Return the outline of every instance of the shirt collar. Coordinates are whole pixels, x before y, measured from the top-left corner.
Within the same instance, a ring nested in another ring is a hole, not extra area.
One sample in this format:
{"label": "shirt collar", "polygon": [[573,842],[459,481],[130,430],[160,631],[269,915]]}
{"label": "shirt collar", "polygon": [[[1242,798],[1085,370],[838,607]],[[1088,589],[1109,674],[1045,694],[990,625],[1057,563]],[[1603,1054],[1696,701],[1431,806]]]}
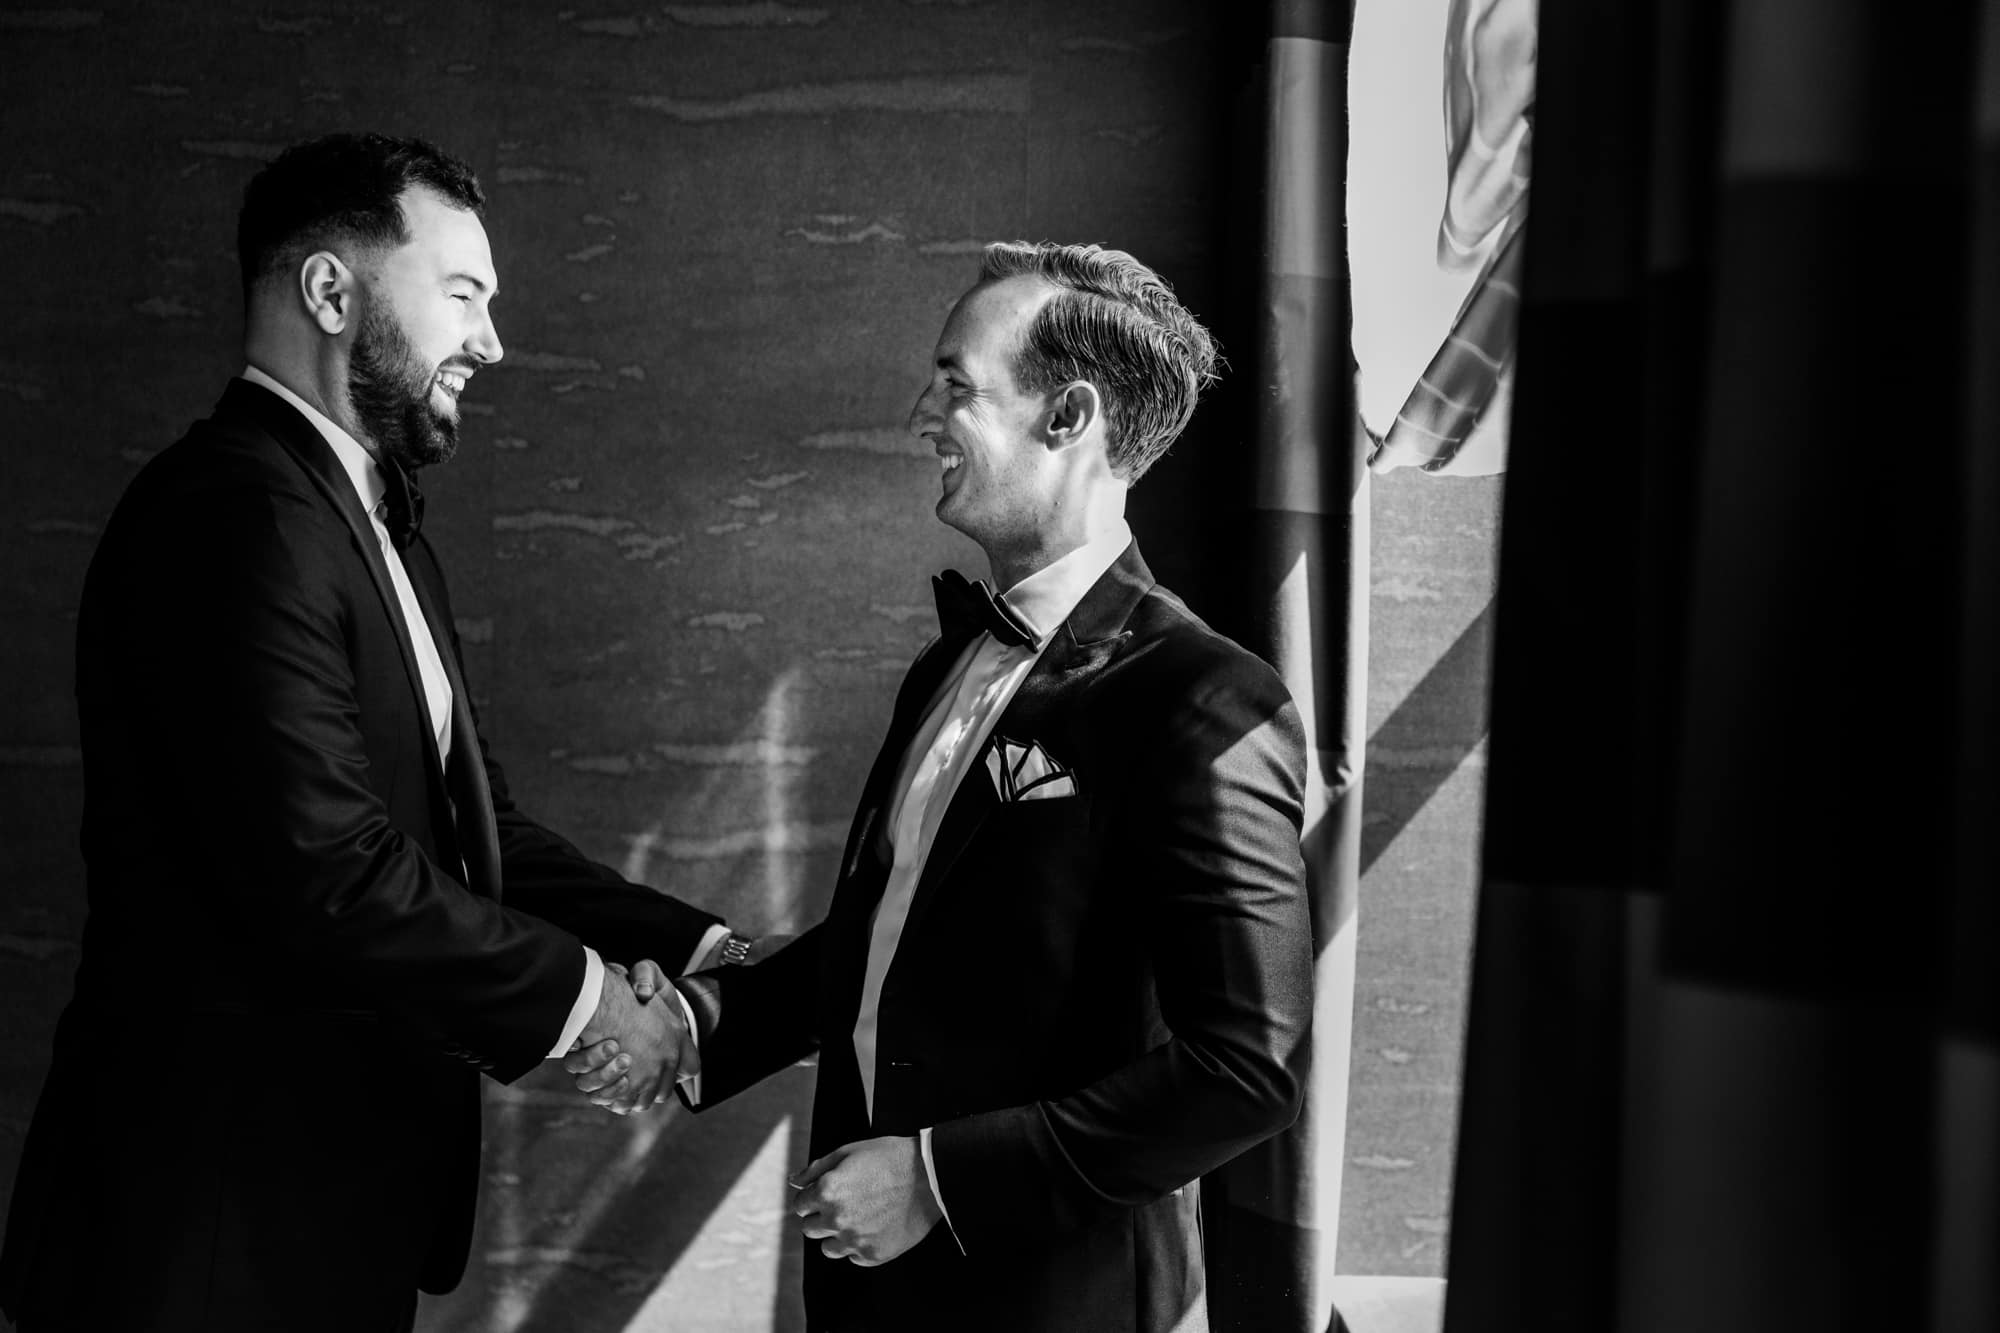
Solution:
{"label": "shirt collar", "polygon": [[1002,601],[1034,631],[1038,646],[1047,640],[1130,544],[1133,536],[1122,516],[1106,532],[1025,578],[1002,595]]}
{"label": "shirt collar", "polygon": [[240,378],[275,393],[301,412],[317,429],[333,450],[360,498],[365,512],[372,516],[386,494],[386,486],[372,454],[351,435],[292,390],[255,365],[247,365]]}

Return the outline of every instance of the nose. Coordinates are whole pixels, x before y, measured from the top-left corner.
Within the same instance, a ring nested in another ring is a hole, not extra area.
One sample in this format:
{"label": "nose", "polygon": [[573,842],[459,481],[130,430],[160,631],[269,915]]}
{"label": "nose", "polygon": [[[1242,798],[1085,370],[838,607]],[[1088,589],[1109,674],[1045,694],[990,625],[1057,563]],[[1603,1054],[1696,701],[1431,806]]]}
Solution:
{"label": "nose", "polygon": [[913,435],[922,437],[939,428],[943,422],[933,406],[935,384],[926,386],[914,404],[907,422],[907,429]]}
{"label": "nose", "polygon": [[504,351],[489,309],[482,307],[479,321],[465,345],[469,353],[483,365],[491,365],[503,359]]}

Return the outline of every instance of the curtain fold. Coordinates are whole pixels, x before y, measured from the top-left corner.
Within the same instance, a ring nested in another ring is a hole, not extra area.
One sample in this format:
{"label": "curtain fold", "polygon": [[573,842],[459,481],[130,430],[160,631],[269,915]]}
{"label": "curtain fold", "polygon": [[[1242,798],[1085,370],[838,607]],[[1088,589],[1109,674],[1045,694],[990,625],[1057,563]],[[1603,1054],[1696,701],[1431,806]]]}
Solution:
{"label": "curtain fold", "polygon": [[1448,1276],[1447,1333],[1513,1330],[1989,1329],[2000,1326],[1993,1279],[2000,1067],[1995,648],[2000,397],[2000,64],[1995,5],[1834,0],[1659,0],[1614,7],[1544,0],[1540,21],[1534,226],[1528,234],[1497,610],[1487,817]]}
{"label": "curtain fold", "polygon": [[1312,1067],[1304,1111],[1293,1127],[1204,1179],[1203,1210],[1210,1326],[1225,1333],[1315,1333],[1340,1326],[1331,1291],[1339,1214],[1353,1002],[1367,646],[1367,451],[1353,403],[1344,233],[1345,69],[1351,18],[1348,5],[1279,0],[1273,4],[1261,75],[1263,174],[1251,511],[1248,529],[1252,647],[1278,667],[1298,702],[1311,744],[1304,847],[1312,905],[1316,982]]}

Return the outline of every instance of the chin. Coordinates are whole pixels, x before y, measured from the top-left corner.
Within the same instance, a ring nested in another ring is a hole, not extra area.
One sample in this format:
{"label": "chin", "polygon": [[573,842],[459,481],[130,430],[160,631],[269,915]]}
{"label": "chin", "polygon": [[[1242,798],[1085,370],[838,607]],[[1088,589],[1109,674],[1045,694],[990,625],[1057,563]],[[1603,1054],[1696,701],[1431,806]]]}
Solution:
{"label": "chin", "polygon": [[964,506],[955,492],[942,495],[933,509],[937,518],[946,525],[970,536],[965,526]]}

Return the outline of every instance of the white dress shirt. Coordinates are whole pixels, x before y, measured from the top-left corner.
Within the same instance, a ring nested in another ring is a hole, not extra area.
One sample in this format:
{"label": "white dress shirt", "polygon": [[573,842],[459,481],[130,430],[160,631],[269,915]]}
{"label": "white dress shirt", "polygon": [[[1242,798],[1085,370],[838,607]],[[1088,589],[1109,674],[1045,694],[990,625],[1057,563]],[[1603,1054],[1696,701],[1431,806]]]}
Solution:
{"label": "white dress shirt", "polygon": [[[301,412],[318,430],[336,455],[367,512],[393,585],[414,651],[441,763],[447,763],[453,741],[451,717],[452,691],[435,641],[416,598],[406,570],[385,526],[383,501],[387,487],[370,452],[342,428],[272,376],[253,365],[245,368],[242,378],[275,393]],[[584,945],[586,970],[580,992],[550,1053],[550,1058],[564,1056],[595,1012],[606,971],[598,952]],[[711,927],[693,961],[702,958],[714,934],[727,932],[726,926]]]}
{"label": "white dress shirt", "polygon": [[[924,866],[944,814],[1002,714],[1062,623],[1132,541],[1129,528],[1121,518],[1115,527],[1019,582],[1001,598],[1034,634],[1033,644],[1017,647],[1003,645],[989,633],[981,633],[967,646],[931,701],[901,765],[886,812],[894,853],[884,892],[875,909],[859,1011],[853,1037],[868,1110],[872,1120],[880,1001],[883,983],[893,961]],[[931,1151],[931,1130],[926,1126],[918,1137],[932,1193],[944,1210]]]}

